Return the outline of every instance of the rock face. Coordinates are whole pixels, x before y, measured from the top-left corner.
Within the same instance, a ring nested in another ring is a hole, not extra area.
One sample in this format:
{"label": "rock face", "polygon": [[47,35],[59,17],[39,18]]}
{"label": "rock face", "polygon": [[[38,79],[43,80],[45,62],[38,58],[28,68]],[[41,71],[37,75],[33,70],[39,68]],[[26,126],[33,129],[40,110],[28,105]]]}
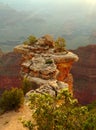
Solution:
{"label": "rock face", "polygon": [[78,63],[75,63],[72,69],[72,73],[74,77],[74,94],[77,99],[78,97],[79,102],[83,104],[87,104],[92,102],[92,101],[96,100],[96,45],[88,45],[90,46],[82,47],[81,47],[74,51],[74,53],[78,54],[79,58],[79,59]]}
{"label": "rock face", "polygon": [[[20,45],[15,47],[14,50],[15,52],[19,52],[23,54],[23,62],[21,66],[21,75],[26,78],[30,81],[36,84],[37,87],[35,88],[38,88],[36,91],[39,89],[39,92],[46,92],[44,91],[51,93],[53,91],[59,91],[59,88],[68,87],[69,87],[70,92],[72,92],[72,75],[70,74],[70,70],[73,63],[78,60],[78,56],[72,53],[65,50],[61,51],[60,52],[60,47],[58,52],[55,47],[55,43],[53,39],[50,35],[46,35],[38,39],[37,40],[34,44],[24,45]],[[52,90],[51,91],[51,92],[48,91]],[[66,84],[67,82],[67,86]],[[53,84],[55,85],[52,85]],[[64,85],[61,85],[62,84]]]}
{"label": "rock face", "polygon": [[16,53],[12,52],[5,54],[3,54],[0,58],[0,93],[6,89],[9,89],[13,87],[21,87],[21,81],[20,76],[19,72],[20,74],[21,58],[21,54]]}

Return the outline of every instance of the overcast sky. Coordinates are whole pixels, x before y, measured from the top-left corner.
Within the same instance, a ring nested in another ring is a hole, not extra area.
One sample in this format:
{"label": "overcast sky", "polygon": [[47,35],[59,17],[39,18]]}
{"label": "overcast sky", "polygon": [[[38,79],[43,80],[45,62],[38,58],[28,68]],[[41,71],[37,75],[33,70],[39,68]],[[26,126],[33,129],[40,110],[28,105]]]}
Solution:
{"label": "overcast sky", "polygon": [[72,5],[77,6],[75,5],[82,6],[86,6],[84,7],[89,6],[91,8],[95,7],[96,5],[96,0],[0,0],[0,2],[5,3],[14,7],[20,9],[21,6],[21,10],[24,9],[28,9],[28,7],[31,8],[32,7],[36,7],[34,8],[38,7],[36,8],[41,7],[45,7],[43,6],[47,7],[48,6],[53,7],[57,7],[57,8],[61,6],[62,7],[70,5],[71,7],[71,5],[74,6]]}

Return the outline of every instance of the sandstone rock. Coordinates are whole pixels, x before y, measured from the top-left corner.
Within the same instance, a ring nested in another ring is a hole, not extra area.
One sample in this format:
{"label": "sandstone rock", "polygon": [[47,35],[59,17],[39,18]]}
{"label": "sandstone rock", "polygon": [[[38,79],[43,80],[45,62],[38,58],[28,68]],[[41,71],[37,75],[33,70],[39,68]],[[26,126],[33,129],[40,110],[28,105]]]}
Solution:
{"label": "sandstone rock", "polygon": [[67,52],[60,52],[62,53],[58,52],[60,53],[54,53],[52,56],[53,60],[54,58],[55,63],[58,63],[56,64],[60,63],[73,62],[71,63],[76,62],[77,62],[79,58],[78,57],[75,53],[74,55],[72,52],[65,53]]}
{"label": "sandstone rock", "polygon": [[24,78],[27,78],[27,80],[36,85],[34,89],[38,88],[42,85],[47,83],[48,81],[49,80],[45,80],[37,77],[33,77],[29,75],[25,75]]}
{"label": "sandstone rock", "polygon": [[[63,88],[63,85],[60,85],[64,83],[64,87],[65,85],[64,81],[66,78],[67,87],[69,87],[70,92],[74,91],[70,89],[74,89],[72,87],[73,82],[68,82],[73,78],[70,78],[69,74],[72,64],[78,60],[78,56],[74,54],[73,53],[66,50],[66,51],[64,50],[60,52],[56,51],[55,53],[55,48],[54,44],[55,42],[51,36],[47,35],[45,35],[37,40],[33,45],[23,45],[15,47],[14,51],[22,53],[23,57],[23,61],[21,70],[21,74],[22,76],[27,78],[30,81],[36,84],[36,88],[39,88],[35,91],[39,91],[41,92],[45,91],[52,94],[55,90],[56,89],[56,91],[59,91],[60,88]],[[57,84],[57,87],[55,89],[54,85],[56,86]],[[54,84],[53,86],[51,85]],[[51,81],[52,79],[52,83]],[[58,84],[57,82],[58,80]],[[53,88],[54,90],[52,90]]]}
{"label": "sandstone rock", "polygon": [[60,91],[61,90],[65,88],[68,88],[68,84],[65,83],[60,81],[54,80],[48,80],[48,82],[47,83],[42,85],[38,88],[34,90],[29,91],[26,95],[26,96],[28,100],[28,96],[29,97],[31,93],[36,93],[43,94],[47,93],[45,94],[50,94],[52,96],[57,96],[57,95]]}
{"label": "sandstone rock", "polygon": [[19,45],[14,48],[14,52],[24,54],[25,52],[25,54],[30,50],[27,49],[27,45],[22,45],[24,44],[20,45]]}
{"label": "sandstone rock", "polygon": [[47,35],[43,36],[42,38],[40,38],[38,42],[41,44],[39,45],[45,46],[54,47],[54,40],[51,35]]}

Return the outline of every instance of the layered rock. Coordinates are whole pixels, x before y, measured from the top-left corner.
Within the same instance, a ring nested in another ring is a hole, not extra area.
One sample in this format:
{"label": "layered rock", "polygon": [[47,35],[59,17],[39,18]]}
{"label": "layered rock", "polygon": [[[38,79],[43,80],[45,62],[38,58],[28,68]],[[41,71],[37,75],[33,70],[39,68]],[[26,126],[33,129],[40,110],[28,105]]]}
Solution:
{"label": "layered rock", "polygon": [[[14,49],[15,52],[19,52],[23,54],[23,61],[21,69],[21,75],[26,78],[30,81],[36,84],[36,87],[37,85],[40,93],[42,89],[42,92],[45,91],[45,87],[46,88],[46,92],[48,92],[50,91],[48,90],[55,91],[55,92],[59,90],[58,88],[69,87],[70,92],[72,92],[72,75],[70,74],[70,70],[73,63],[78,60],[78,56],[72,53],[67,51],[68,50],[62,49],[60,50],[60,47],[59,49],[55,48],[55,43],[52,37],[48,35],[46,35],[42,37],[36,40],[37,41],[33,44],[23,45],[16,46]],[[53,88],[51,84],[51,83],[54,83]],[[59,85],[63,84],[62,87]],[[59,51],[57,51],[58,49]],[[66,84],[67,82],[67,86]],[[47,89],[49,88],[49,90]],[[37,89],[36,91],[38,91]]]}
{"label": "layered rock", "polygon": [[9,89],[13,87],[21,87],[21,81],[20,76],[19,72],[20,74],[21,58],[21,54],[20,54],[13,52],[9,52],[11,53],[3,54],[0,58],[0,93],[6,89]]}
{"label": "layered rock", "polygon": [[74,77],[74,94],[77,99],[78,97],[79,102],[83,104],[87,104],[92,102],[92,101],[96,100],[96,45],[89,45],[85,47],[81,47],[74,51],[75,53],[79,55],[79,62],[74,64],[73,68],[72,69],[72,73]]}

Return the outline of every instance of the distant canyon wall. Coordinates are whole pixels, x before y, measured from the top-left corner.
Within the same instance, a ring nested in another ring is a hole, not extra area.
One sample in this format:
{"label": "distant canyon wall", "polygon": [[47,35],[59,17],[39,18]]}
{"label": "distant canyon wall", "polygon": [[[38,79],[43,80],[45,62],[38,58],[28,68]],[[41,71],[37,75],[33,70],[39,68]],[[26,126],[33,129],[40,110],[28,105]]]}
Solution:
{"label": "distant canyon wall", "polygon": [[20,54],[13,52],[9,52],[11,53],[2,54],[2,56],[0,56],[0,93],[2,93],[5,89],[9,89],[13,87],[19,87],[17,88],[21,87],[21,80],[19,72],[20,72],[21,60],[21,54]]}
{"label": "distant canyon wall", "polygon": [[[81,47],[76,50],[72,51],[79,56],[79,61],[75,63],[73,66],[70,58],[69,61],[67,55],[71,54],[73,53],[70,53],[66,55],[65,56],[66,61],[68,61],[69,62],[63,63],[59,63],[59,58],[61,57],[58,58],[57,67],[60,72],[59,73],[56,80],[63,81],[69,84],[69,89],[71,92],[73,91],[75,97],[78,98],[79,102],[82,104],[87,104],[92,102],[96,100],[96,45],[89,45],[85,47]],[[21,67],[24,74],[25,72],[25,74],[30,72],[29,65],[30,67],[30,62],[27,61],[30,61],[34,54],[34,52],[32,53],[28,51],[28,47],[26,47],[24,48],[20,50],[20,48],[16,50],[16,47],[14,52],[12,52],[5,54],[2,55],[2,51],[1,50],[0,63],[0,91],[2,91],[5,89],[9,89],[12,87],[21,87],[21,79],[20,75]],[[47,74],[46,69],[44,72],[42,69],[42,76],[45,78],[47,78]],[[31,72],[30,74],[38,77],[39,76],[38,74],[40,73],[32,71]],[[20,53],[24,53],[25,51],[29,52],[23,55],[23,63],[21,66],[22,61],[22,57]],[[36,62],[34,61],[39,60],[38,62],[38,66],[40,61],[41,65],[40,58],[38,59],[38,55],[36,59],[36,56],[35,59],[31,62]],[[55,66],[54,64],[52,69],[47,72],[50,73],[49,74],[49,78],[51,76],[52,78],[52,74],[50,75],[51,70],[52,70],[53,73],[53,69]],[[36,81],[37,83],[42,80],[40,80],[39,81],[37,77]],[[36,66],[35,68],[31,66],[31,69],[36,69]],[[22,50],[22,52],[17,52],[15,51],[20,51]],[[25,59],[24,61],[25,58],[27,62],[24,63]],[[54,78],[54,75],[57,73],[54,73],[53,76]],[[46,53],[46,49],[45,47],[45,51]],[[37,65],[37,69],[38,71],[38,67]],[[34,77],[33,80],[35,80]],[[29,49],[30,51],[30,46]],[[72,54],[71,57],[72,59]],[[75,56],[74,54],[73,57]],[[56,59],[55,62],[56,64]],[[71,69],[71,74],[70,72]],[[50,54],[50,51],[49,52]]]}
{"label": "distant canyon wall", "polygon": [[77,99],[78,97],[79,102],[83,104],[87,104],[92,102],[96,100],[96,46],[95,44],[93,45],[89,45],[85,47],[81,47],[76,50],[72,51],[75,53],[79,56],[79,61],[73,65],[75,66],[72,67],[72,71],[71,71],[73,75],[74,79],[74,95]]}

